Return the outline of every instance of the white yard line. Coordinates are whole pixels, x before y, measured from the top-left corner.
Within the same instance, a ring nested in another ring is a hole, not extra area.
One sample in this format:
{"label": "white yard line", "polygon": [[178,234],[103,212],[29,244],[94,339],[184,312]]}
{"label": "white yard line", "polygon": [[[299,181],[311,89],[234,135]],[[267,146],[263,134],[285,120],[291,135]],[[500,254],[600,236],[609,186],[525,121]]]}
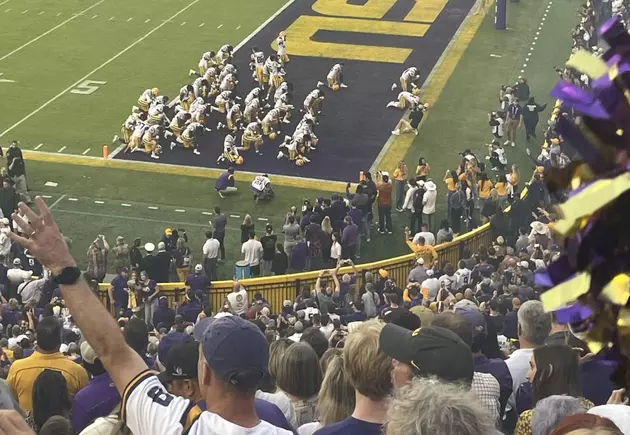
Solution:
{"label": "white yard line", "polygon": [[5,0],[1,2],[0,1],[0,6],[4,5],[5,4],[9,1],[11,0]]}
{"label": "white yard line", "polygon": [[91,150],[91,148],[89,148],[85,150],[82,154],[83,155],[84,155],[88,154]]}
{"label": "white yard line", "polygon": [[131,18],[127,19],[127,22],[129,22],[133,20],[133,17],[129,17]]}
{"label": "white yard line", "polygon": [[110,17],[109,21],[113,21],[115,17],[116,16],[111,16],[113,17]]}
{"label": "white yard line", "polygon": [[60,153],[64,151],[67,147],[68,146],[64,146],[62,147],[56,152]]}
{"label": "white yard line", "polygon": [[185,21],[181,23],[181,27],[182,26],[186,25],[186,21]]}
{"label": "white yard line", "polygon": [[68,195],[64,194],[61,196],[49,206],[47,207],[50,209],[52,209],[60,203],[60,202]]}
{"label": "white yard line", "polygon": [[28,13],[29,10],[25,10],[21,13],[24,14]]}
{"label": "white yard line", "polygon": [[[87,212],[83,211],[69,210],[57,209],[54,213],[66,213],[85,216],[100,217],[113,219],[117,219],[137,221],[159,223],[168,223],[172,224],[172,221],[167,221],[142,217],[138,217],[119,215]],[[178,224],[193,227],[208,228],[208,224],[201,224],[189,222],[184,222],[178,221]],[[240,229],[232,228],[227,227],[226,230],[231,231],[240,231]],[[53,205],[57,204],[59,200],[57,200]],[[52,206],[48,207],[52,209]]]}
{"label": "white yard line", "polygon": [[159,208],[160,207],[152,206],[148,206],[148,209],[154,210],[158,210]]}
{"label": "white yard line", "polygon": [[113,151],[108,155],[108,159],[112,159],[126,148],[126,143],[125,145],[124,143],[119,146]]}
{"label": "white yard line", "polygon": [[90,18],[93,19],[94,19],[98,17],[98,15],[95,15]]}
{"label": "white yard line", "polygon": [[121,206],[126,207],[131,207],[131,204],[125,203],[121,203]]}
{"label": "white yard line", "polygon": [[184,209],[175,209],[175,212],[184,213],[185,213],[186,210]]}
{"label": "white yard line", "polygon": [[56,14],[56,17],[58,17],[62,15],[62,12],[60,12]]}
{"label": "white yard line", "polygon": [[43,15],[45,12],[46,11],[42,11],[37,15]]}
{"label": "white yard line", "polygon": [[143,23],[148,23],[152,20],[150,18],[144,21],[146,22]]}
{"label": "white yard line", "polygon": [[49,34],[73,20],[78,16],[88,11],[104,2],[106,0],[99,0],[98,2],[89,7],[82,11],[78,14],[76,14],[45,32],[12,51],[0,58],[0,62],[1,61],[7,58],[35,42]]}
{"label": "white yard line", "polygon": [[204,26],[205,24],[206,23],[201,23],[198,27],[200,28]]}
{"label": "white yard line", "polygon": [[223,27],[223,24],[221,24],[216,28],[219,29]]}
{"label": "white yard line", "polygon": [[104,201],[96,200],[93,202],[96,204],[102,204],[106,203]]}
{"label": "white yard line", "polygon": [[242,27],[240,25],[236,27],[236,30],[238,30]]}
{"label": "white yard line", "polygon": [[68,201],[74,202],[78,202],[78,198],[68,198]]}
{"label": "white yard line", "polygon": [[[180,15],[194,5],[200,1],[198,0],[193,0],[193,1],[170,17],[167,21],[163,22],[151,30],[124,49],[82,77],[58,94],[50,99],[39,107],[1,133],[0,132],[0,137],[2,137],[23,123],[55,101],[85,80],[127,52],[164,26],[168,22]],[[98,3],[105,1],[106,0],[102,0]]]}
{"label": "white yard line", "polygon": [[35,148],[34,146],[34,150],[38,150],[39,148],[43,146],[43,143],[38,144]]}

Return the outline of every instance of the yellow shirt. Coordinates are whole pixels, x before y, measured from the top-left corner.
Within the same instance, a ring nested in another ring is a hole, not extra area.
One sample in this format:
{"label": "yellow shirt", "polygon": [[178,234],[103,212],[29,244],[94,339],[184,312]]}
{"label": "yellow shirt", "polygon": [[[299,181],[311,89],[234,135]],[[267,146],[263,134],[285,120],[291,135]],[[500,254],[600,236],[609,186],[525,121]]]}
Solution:
{"label": "yellow shirt", "polygon": [[423,166],[418,165],[416,171],[416,175],[419,176],[427,176],[430,171],[430,166],[427,164],[426,164]]}
{"label": "yellow shirt", "polygon": [[393,173],[393,179],[397,181],[406,181],[407,177],[407,167],[405,166],[403,170],[396,168]]}
{"label": "yellow shirt", "polygon": [[453,192],[456,191],[456,187],[452,177],[449,176],[444,179],[444,181],[446,184],[448,190]]}
{"label": "yellow shirt", "polygon": [[519,180],[519,176],[518,173],[512,171],[510,179],[510,184],[513,184],[511,185],[515,186],[517,185]]}
{"label": "yellow shirt", "polygon": [[13,397],[17,399],[21,408],[26,412],[32,411],[32,391],[36,378],[46,369],[50,369],[60,371],[66,380],[70,399],[72,399],[77,392],[88,384],[89,380],[86,370],[78,364],[70,360],[64,355],[58,352],[46,354],[35,351],[31,356],[26,358],[15,361],[10,367],[7,379],[7,383],[12,393]]}
{"label": "yellow shirt", "polygon": [[484,181],[480,181],[478,182],[479,192],[479,197],[483,199],[488,199],[490,195],[490,191],[493,189],[492,182],[489,180]]}
{"label": "yellow shirt", "polygon": [[434,261],[438,259],[437,253],[434,247],[430,245],[422,245],[422,246],[414,244],[412,241],[407,240],[407,244],[410,249],[415,253],[417,258],[423,258],[425,267],[431,267]]}
{"label": "yellow shirt", "polygon": [[507,195],[507,184],[503,182],[498,182],[495,184],[495,188],[497,191],[497,193],[499,196],[503,196]]}

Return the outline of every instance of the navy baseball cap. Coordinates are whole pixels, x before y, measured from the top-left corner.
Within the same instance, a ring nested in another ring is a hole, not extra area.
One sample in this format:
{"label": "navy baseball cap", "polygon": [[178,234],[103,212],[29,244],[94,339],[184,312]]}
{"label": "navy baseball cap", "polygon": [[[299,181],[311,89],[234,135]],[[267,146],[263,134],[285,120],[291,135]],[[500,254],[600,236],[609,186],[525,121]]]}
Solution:
{"label": "navy baseball cap", "polygon": [[463,318],[468,321],[472,328],[473,338],[479,335],[486,336],[487,332],[487,328],[486,321],[484,316],[478,309],[470,308],[456,308],[455,313],[459,314]]}
{"label": "navy baseball cap", "polygon": [[199,321],[195,327],[193,333],[194,338],[201,343],[202,352],[208,365],[217,376],[241,390],[250,390],[258,385],[267,372],[269,353],[267,341],[258,326],[238,316],[229,315],[218,318],[205,318]]}
{"label": "navy baseball cap", "polygon": [[174,380],[197,379],[198,375],[199,344],[192,340],[172,345],[168,352],[168,362],[166,365],[166,370],[158,375],[158,379],[165,384]]}
{"label": "navy baseball cap", "polygon": [[177,344],[186,342],[193,341],[191,337],[187,334],[175,331],[173,331],[162,337],[159,343],[158,348],[158,360],[165,368],[168,364],[169,351],[172,346]]}

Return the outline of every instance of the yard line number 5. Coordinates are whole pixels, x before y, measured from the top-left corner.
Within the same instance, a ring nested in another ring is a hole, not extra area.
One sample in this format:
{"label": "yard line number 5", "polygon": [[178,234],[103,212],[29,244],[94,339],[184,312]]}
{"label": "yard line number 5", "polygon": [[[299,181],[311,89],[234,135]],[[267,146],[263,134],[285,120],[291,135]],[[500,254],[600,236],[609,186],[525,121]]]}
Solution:
{"label": "yard line number 5", "polygon": [[84,95],[90,95],[97,91],[100,85],[104,85],[108,82],[103,81],[85,80],[68,92],[75,94]]}
{"label": "yard line number 5", "polygon": [[[400,23],[383,19],[398,0],[368,0],[360,4],[352,4],[345,0],[317,0],[312,6],[312,10],[320,15],[301,15],[285,30],[291,41],[287,46],[287,54],[314,57],[332,57],[375,62],[404,63],[413,50],[410,48],[383,46],[364,44],[353,44],[317,41],[317,33],[321,31],[334,32],[344,32],[383,35],[423,37],[449,0],[417,0],[411,10]],[[273,43],[274,50],[277,45]]]}

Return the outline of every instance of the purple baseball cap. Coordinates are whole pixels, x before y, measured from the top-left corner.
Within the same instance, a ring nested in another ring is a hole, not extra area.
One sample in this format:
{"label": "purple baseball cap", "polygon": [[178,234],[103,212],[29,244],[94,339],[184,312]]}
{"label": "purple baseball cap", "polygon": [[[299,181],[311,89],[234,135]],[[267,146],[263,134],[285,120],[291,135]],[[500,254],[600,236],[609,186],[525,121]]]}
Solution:
{"label": "purple baseball cap", "polygon": [[255,388],[267,372],[269,353],[267,341],[258,326],[238,316],[225,316],[218,318],[204,318],[196,324],[193,333],[194,338],[201,343],[203,354],[209,367],[221,378],[239,389],[247,391]]}

